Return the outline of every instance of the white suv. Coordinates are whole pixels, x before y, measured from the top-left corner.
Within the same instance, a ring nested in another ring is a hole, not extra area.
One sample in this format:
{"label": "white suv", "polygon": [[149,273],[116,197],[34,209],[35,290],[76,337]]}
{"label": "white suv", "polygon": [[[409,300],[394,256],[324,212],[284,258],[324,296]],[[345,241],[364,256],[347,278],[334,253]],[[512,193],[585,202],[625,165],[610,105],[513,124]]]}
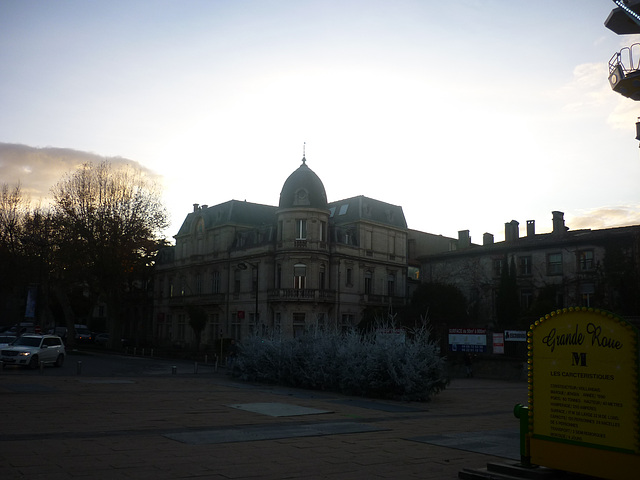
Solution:
{"label": "white suv", "polygon": [[60,337],[52,335],[44,335],[26,334],[21,336],[10,345],[1,349],[0,354],[0,358],[2,361],[2,366],[11,365],[27,366],[34,369],[38,367],[41,362],[45,364],[52,364],[58,367],[62,366],[66,355],[65,347]]}

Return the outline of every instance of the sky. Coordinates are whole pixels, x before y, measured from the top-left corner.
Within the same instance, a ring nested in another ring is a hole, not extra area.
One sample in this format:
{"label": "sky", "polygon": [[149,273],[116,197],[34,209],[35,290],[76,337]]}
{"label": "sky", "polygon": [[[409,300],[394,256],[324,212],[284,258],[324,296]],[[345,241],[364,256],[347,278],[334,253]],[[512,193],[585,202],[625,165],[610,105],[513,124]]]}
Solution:
{"label": "sky", "polygon": [[46,199],[50,188],[79,164],[106,158],[144,168],[162,187],[171,222],[167,235],[174,236],[194,203],[213,205],[233,199],[277,206],[284,181],[300,165],[304,150],[308,166],[323,180],[329,202],[362,195],[403,207],[409,228],[456,238],[459,230],[469,230],[473,242],[481,243],[485,231],[504,240],[504,224],[516,219],[524,236],[527,220],[535,220],[537,234],[552,231],[552,211],[563,211],[570,230],[640,224],[640,150],[635,131],[640,105],[610,90],[607,62],[619,49],[640,41],[640,37],[618,36],[603,26],[615,3],[607,0],[537,0],[533,2],[498,0],[431,1],[423,0],[256,1],[178,0],[0,0],[0,183],[19,184],[32,200]]}

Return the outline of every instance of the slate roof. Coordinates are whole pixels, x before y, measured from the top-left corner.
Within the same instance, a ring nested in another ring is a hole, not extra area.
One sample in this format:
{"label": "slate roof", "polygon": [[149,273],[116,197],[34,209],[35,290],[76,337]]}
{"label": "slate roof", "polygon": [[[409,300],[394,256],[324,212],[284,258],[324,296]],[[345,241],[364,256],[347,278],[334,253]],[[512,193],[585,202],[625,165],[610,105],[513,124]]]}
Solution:
{"label": "slate roof", "polygon": [[291,174],[287,179],[284,184],[280,194],[279,205],[280,208],[310,208],[327,209],[327,195],[323,184],[319,177],[306,164],[306,160],[303,156],[302,165]]}
{"label": "slate roof", "polygon": [[230,201],[210,207],[202,208],[188,214],[176,236],[188,235],[192,232],[196,222],[201,218],[204,220],[204,225],[205,229],[228,224],[240,225],[250,227],[256,227],[275,224],[275,214],[277,207],[236,200],[230,200]]}
{"label": "slate roof", "polygon": [[337,225],[352,223],[363,220],[369,221],[399,228],[406,229],[407,225],[402,207],[390,204],[364,196],[357,196],[334,202],[330,202],[329,207],[331,214],[330,221]]}

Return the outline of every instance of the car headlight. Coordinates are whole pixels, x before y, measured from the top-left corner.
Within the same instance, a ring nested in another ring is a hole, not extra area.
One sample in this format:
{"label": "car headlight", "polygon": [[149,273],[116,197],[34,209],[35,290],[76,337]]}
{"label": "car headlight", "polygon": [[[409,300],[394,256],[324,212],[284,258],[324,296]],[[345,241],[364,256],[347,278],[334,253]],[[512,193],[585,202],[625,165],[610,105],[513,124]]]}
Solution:
{"label": "car headlight", "polygon": [[31,352],[21,352],[20,351],[19,356],[27,356],[31,355]]}

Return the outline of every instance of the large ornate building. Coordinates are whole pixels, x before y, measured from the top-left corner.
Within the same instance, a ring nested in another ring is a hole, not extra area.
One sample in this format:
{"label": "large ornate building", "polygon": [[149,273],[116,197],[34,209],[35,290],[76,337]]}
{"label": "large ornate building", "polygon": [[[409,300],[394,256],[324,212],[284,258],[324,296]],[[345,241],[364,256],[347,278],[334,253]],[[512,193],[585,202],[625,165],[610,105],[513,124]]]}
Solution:
{"label": "large ornate building", "polygon": [[423,282],[438,282],[457,286],[465,296],[469,304],[469,311],[477,325],[506,328],[497,322],[499,297],[504,274],[508,271],[513,280],[519,309],[506,327],[526,327],[541,315],[560,308],[580,306],[610,310],[633,321],[640,320],[640,226],[633,226],[595,230],[588,229],[570,230],[565,224],[563,212],[555,211],[552,215],[552,233],[536,234],[534,220],[527,221],[525,237],[519,236],[519,223],[514,220],[505,224],[505,241],[495,242],[492,234],[485,233],[482,246],[471,243],[468,231],[460,231],[457,248],[452,251],[421,256],[421,273]]}
{"label": "large ornate building", "polygon": [[213,206],[195,204],[175,237],[176,245],[160,253],[156,269],[154,304],[154,336],[156,341],[192,343],[194,338],[188,314],[195,306],[206,314],[207,321],[202,342],[211,344],[220,338],[240,339],[254,332],[261,334],[276,332],[293,338],[308,328],[323,327],[343,329],[357,325],[369,314],[396,309],[406,303],[415,269],[411,260],[419,255],[448,250],[455,240],[408,229],[402,208],[366,196],[358,196],[329,203],[322,181],[308,166],[304,157],[302,163],[284,182],[277,207],[233,200]]}

